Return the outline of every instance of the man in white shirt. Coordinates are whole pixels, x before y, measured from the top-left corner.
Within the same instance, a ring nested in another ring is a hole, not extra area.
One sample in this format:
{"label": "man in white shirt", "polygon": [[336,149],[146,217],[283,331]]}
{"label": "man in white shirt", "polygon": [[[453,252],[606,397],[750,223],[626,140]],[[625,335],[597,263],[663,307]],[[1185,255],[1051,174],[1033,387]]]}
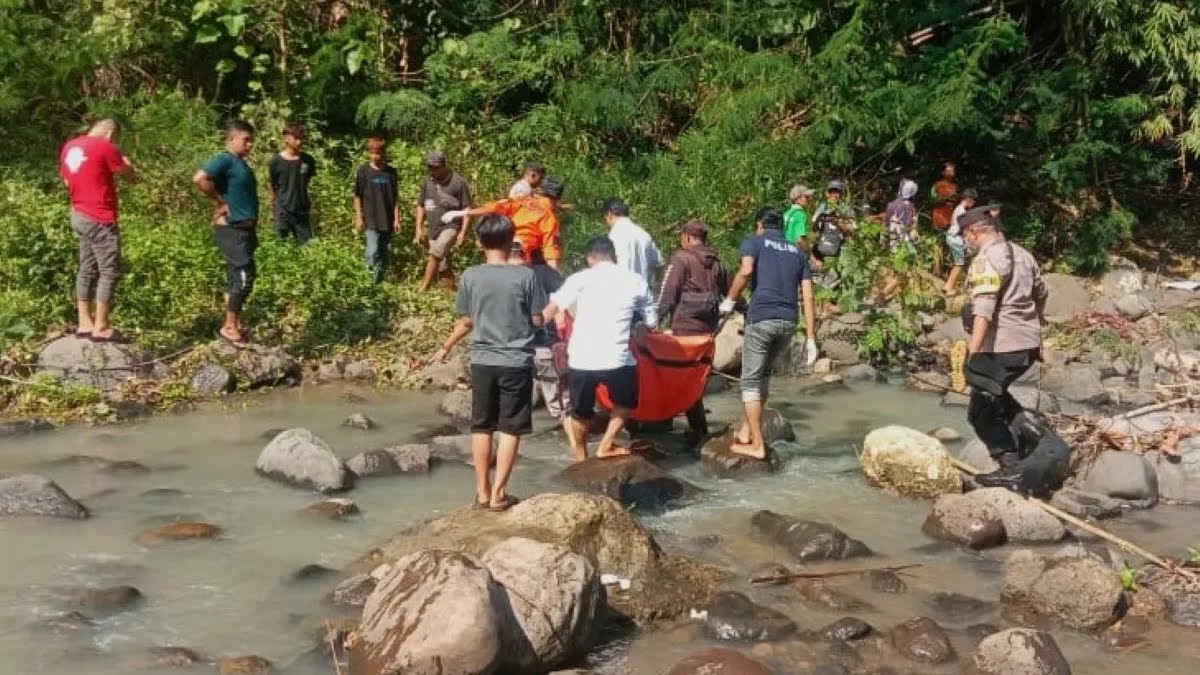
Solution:
{"label": "man in white shirt", "polygon": [[653,273],[664,264],[663,258],[649,233],[630,219],[628,206],[618,198],[608,198],[602,206],[602,215],[609,232],[608,236],[615,248],[617,265],[641,276],[647,283],[653,285]]}
{"label": "man in white shirt", "polygon": [[952,213],[950,225],[945,234],[946,243],[951,253],[953,265],[943,288],[943,295],[953,295],[957,290],[958,283],[966,263],[965,243],[962,233],[960,219],[965,212],[975,207],[978,193],[973,189],[967,189],[963,191],[961,201],[957,204]]}
{"label": "man in white shirt", "polygon": [[568,380],[571,408],[564,424],[573,460],[587,460],[587,423],[594,415],[597,385],[605,384],[614,406],[608,425],[597,449],[597,457],[604,458],[629,454],[629,449],[615,445],[614,441],[638,403],[638,387],[635,357],[629,347],[631,333],[640,340],[658,320],[656,302],[645,279],[616,265],[617,254],[611,239],[597,236],[588,243],[586,251],[588,269],[576,273],[567,278],[543,311],[543,316],[555,321],[562,312],[570,312],[575,319],[568,344]]}

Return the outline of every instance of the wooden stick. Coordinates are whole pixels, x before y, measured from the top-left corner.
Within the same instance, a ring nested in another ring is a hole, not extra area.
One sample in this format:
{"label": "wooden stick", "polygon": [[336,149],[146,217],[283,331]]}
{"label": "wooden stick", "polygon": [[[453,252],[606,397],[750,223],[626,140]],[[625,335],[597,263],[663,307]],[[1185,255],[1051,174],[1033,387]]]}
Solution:
{"label": "wooden stick", "polygon": [[[1031,497],[1025,497],[1026,500],[1038,506],[1055,517],[1079,527],[1116,545],[1127,552],[1137,555],[1170,572],[1177,573],[1192,579],[1198,578],[1191,570],[1184,569],[1177,564],[1166,560],[1147,550],[1049,504],[1042,500]],[[978,469],[951,456],[950,461],[957,468],[972,476],[982,473]]]}
{"label": "wooden stick", "polygon": [[1164,402],[1145,406],[1126,413],[1115,416],[1112,420],[1127,420],[1147,414],[1160,411],[1181,404],[1196,400],[1200,395],[1189,395]]}
{"label": "wooden stick", "polygon": [[920,563],[895,566],[872,568],[861,568],[838,570],[803,572],[789,572],[785,574],[771,576],[753,577],[749,583],[772,583],[797,579],[814,579],[861,574],[869,572],[894,572],[922,566]]}
{"label": "wooden stick", "polygon": [[338,653],[337,643],[338,639],[337,633],[334,629],[330,621],[327,619],[324,621],[326,629],[328,642],[331,650],[331,655],[335,668],[336,675],[342,675]]}

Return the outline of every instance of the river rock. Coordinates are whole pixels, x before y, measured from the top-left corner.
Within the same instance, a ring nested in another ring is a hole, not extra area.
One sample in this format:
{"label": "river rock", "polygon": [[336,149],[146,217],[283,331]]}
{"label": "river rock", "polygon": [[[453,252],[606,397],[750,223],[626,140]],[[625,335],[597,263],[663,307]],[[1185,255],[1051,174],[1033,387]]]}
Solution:
{"label": "river rock", "polygon": [[795,633],[797,626],[790,618],[780,612],[757,604],[741,593],[730,591],[723,591],[715,595],[706,608],[707,616],[705,623],[706,631],[717,640],[752,642],[780,640]]}
{"label": "river rock", "polygon": [[35,631],[48,631],[58,636],[65,636],[77,634],[83,631],[90,631],[96,627],[96,620],[78,611],[71,610],[41,619],[32,625]]}
{"label": "river rock", "polygon": [[641,510],[657,510],[669,507],[689,495],[694,489],[637,454],[608,458],[591,457],[583,461],[573,463],[560,473],[560,477],[574,489],[610,497],[626,505],[632,505]]}
{"label": "river rock", "polygon": [[37,359],[37,373],[50,375],[56,378],[96,388],[106,393],[114,392],[126,380],[137,378],[149,378],[152,374],[149,356],[130,344],[111,342],[98,343],[71,335],[58,338],[43,347]]}
{"label": "river rock", "polygon": [[739,313],[735,313],[726,320],[715,339],[715,349],[713,363],[713,368],[718,372],[734,375],[740,372],[742,355],[743,331],[745,323],[744,316]]}
{"label": "river rock", "polygon": [[[471,434],[458,434],[454,435],[436,435],[431,438],[430,443],[432,456],[440,461],[455,463],[464,463],[470,466],[473,465],[472,438]],[[495,452],[498,446],[498,439],[493,436],[493,447],[492,460],[494,466]]]}
{"label": "river rock", "polygon": [[295,486],[315,489],[322,492],[337,492],[353,487],[354,475],[337,457],[325,442],[304,428],[294,428],[283,432],[277,436],[264,448],[256,463],[256,470],[269,478]]}
{"label": "river rock", "polygon": [[1051,635],[1042,631],[1023,628],[1014,628],[990,635],[981,641],[972,659],[970,675],[1071,675],[1071,668]]}
{"label": "river rock", "polygon": [[839,560],[872,555],[870,549],[861,541],[851,538],[834,526],[818,522],[791,518],[764,509],[754,514],[751,519],[751,524],[755,531],[787,550],[799,562],[808,562],[830,560]]}
{"label": "river rock", "polygon": [[[1174,624],[1194,628],[1200,628],[1200,581],[1188,579],[1179,575],[1172,575],[1157,567],[1147,567],[1142,582],[1144,586],[1158,593],[1165,602],[1167,618]],[[1193,573],[1200,574],[1200,567],[1194,564],[1189,567]]]}
{"label": "river rock", "polygon": [[1050,273],[1042,276],[1049,292],[1045,312],[1047,319],[1053,322],[1061,322],[1069,320],[1087,309],[1092,301],[1088,288],[1080,278],[1066,274]]}
{"label": "river rock", "polygon": [[674,665],[666,675],[775,675],[773,671],[757,661],[735,650],[723,648],[713,648],[688,656]]}
{"label": "river rock", "polygon": [[1149,508],[1158,501],[1158,484],[1156,471],[1153,465],[1141,456],[1133,453],[1113,450],[1105,450],[1092,462],[1083,467],[1079,474],[1079,485],[1084,491],[1098,494],[1125,501],[1142,508]]}
{"label": "river rock", "polygon": [[[279,348],[252,344],[244,349],[234,350],[234,369],[238,380],[250,388],[296,384],[301,379],[301,365],[296,359]],[[229,346],[222,346],[223,350]]]}
{"label": "river rock", "polygon": [[1072,363],[1062,366],[1053,366],[1045,370],[1040,384],[1043,388],[1055,393],[1062,398],[1072,402],[1089,405],[1101,405],[1109,402],[1109,396],[1096,369],[1089,364]]}
{"label": "river rock", "polygon": [[950,456],[942,443],[911,428],[893,425],[874,430],[866,436],[859,458],[860,463],[870,483],[892,493],[919,498],[931,498],[945,494],[962,492],[962,478],[950,461]]}
{"label": "river rock", "polygon": [[834,641],[852,641],[864,638],[871,634],[874,630],[870,624],[856,617],[844,617],[822,628],[818,632],[824,639]]}
{"label": "river rock", "polygon": [[1149,453],[1145,456],[1148,463],[1155,468],[1159,495],[1163,499],[1192,503],[1200,503],[1200,439],[1190,438],[1180,443],[1177,454],[1173,456],[1162,453]]}
{"label": "river rock", "polygon": [[858,365],[862,360],[858,350],[858,342],[840,338],[832,338],[819,342],[822,353],[836,363],[842,366]]}
{"label": "river rock", "polygon": [[0,422],[0,438],[5,438],[30,434],[42,431],[52,430],[55,426],[47,420],[35,418],[23,419]]}
{"label": "river rock", "polygon": [[454,390],[445,394],[439,404],[439,411],[450,418],[460,431],[467,431],[470,426],[472,415],[472,403],[473,393],[469,390]]}
{"label": "river rock", "polygon": [[190,385],[193,393],[202,396],[212,396],[227,393],[233,390],[236,384],[234,377],[228,370],[218,364],[211,362],[205,362],[197,370],[193,376]]}
{"label": "river rock", "polygon": [[587,652],[597,635],[605,605],[605,595],[597,572],[589,560],[563,546],[516,537],[501,542],[484,554],[482,562],[507,595],[507,604],[516,620],[515,632],[506,640],[508,649],[504,659],[505,667],[523,672],[545,672]]}
{"label": "river rock", "polygon": [[928,601],[929,606],[943,619],[954,623],[961,624],[976,620],[995,607],[995,603],[991,603],[977,598],[954,592],[935,592]]}
{"label": "river rock", "polygon": [[810,602],[832,611],[838,612],[862,611],[870,608],[865,602],[845,591],[835,586],[829,581],[822,579],[806,579],[802,578],[792,581],[791,586],[801,597]]}
{"label": "river rock", "polygon": [[1029,550],[1019,550],[1009,557],[1001,596],[1007,610],[1019,617],[1044,617],[1067,627],[1082,630],[1099,630],[1115,622],[1123,612],[1123,590],[1117,576],[1109,565],[1083,551],[1070,547],[1055,553],[1039,554]]}
{"label": "river rock", "polygon": [[1115,301],[1115,306],[1119,313],[1128,318],[1135,321],[1154,312],[1155,308],[1154,304],[1151,299],[1141,292],[1124,295]]}
{"label": "river rock", "polygon": [[145,546],[152,546],[169,542],[203,539],[213,539],[221,532],[221,528],[212,524],[201,522],[176,522],[144,531],[138,535],[137,539],[139,543]]}
{"label": "river rock", "polygon": [[862,575],[863,579],[867,581],[867,584],[870,589],[878,593],[891,594],[900,594],[907,591],[907,585],[897,572],[885,570],[871,570]]}
{"label": "river rock", "polygon": [[0,478],[0,516],[45,516],[62,518],[85,519],[90,515],[88,509],[71,497],[54,482],[41,476],[30,474],[23,474]]}
{"label": "river rock", "polygon": [[331,593],[330,599],[332,604],[351,607],[360,607],[364,606],[368,598],[378,585],[378,580],[367,574],[357,574],[340,582]]}
{"label": "river rock", "polygon": [[352,428],[362,430],[372,430],[378,427],[377,423],[371,418],[363,413],[360,412],[349,415],[342,423],[342,427]]}
{"label": "river rock", "polygon": [[176,646],[160,646],[148,648],[144,669],[179,668],[190,668],[200,663],[204,659],[195,651],[186,647]]}
{"label": "river rock", "polygon": [[1113,255],[1109,259],[1109,270],[1100,278],[1100,285],[1104,294],[1111,298],[1118,298],[1133,293],[1137,293],[1143,290],[1145,286],[1142,273],[1135,263],[1125,258]]}
{"label": "river rock", "polygon": [[357,675],[440,675],[452,673],[487,675],[494,672],[503,662],[506,632],[513,619],[503,609],[504,590],[480,562],[462,553],[446,550],[427,550],[399,559],[367,600],[355,641],[350,651],[350,670]]}
{"label": "river rock", "polygon": [[317,369],[317,379],[321,382],[333,382],[343,379],[346,367],[349,361],[344,355],[337,355],[328,360],[321,363]]}
{"label": "river rock", "polygon": [[270,661],[262,657],[254,655],[222,658],[218,664],[218,675],[265,675],[274,672],[274,666]]}
{"label": "river rock", "polygon": [[1008,539],[1001,516],[992,506],[973,499],[968,495],[944,495],[937,500],[922,526],[922,532],[935,539],[948,541],[977,550],[1003,545]]}
{"label": "river rock", "polygon": [[468,359],[464,350],[456,350],[444,364],[440,362],[429,364],[415,374],[409,376],[414,378],[424,387],[444,391],[456,389],[462,383],[468,381]]}
{"label": "river rock", "polygon": [[1176,348],[1172,343],[1155,351],[1153,357],[1153,363],[1161,370],[1173,373],[1191,375],[1196,373],[1200,367],[1200,350],[1185,350]]}
{"label": "river rock", "polygon": [[763,428],[764,438],[768,445],[772,445],[781,441],[794,442],[796,438],[794,427],[778,410],[769,407],[764,409],[763,422]]}
{"label": "river rock", "polygon": [[999,468],[998,462],[992,457],[984,443],[978,439],[974,439],[963,445],[957,453],[958,459],[970,466],[984,473],[994,471]]}
{"label": "river rock", "polygon": [[630,580],[631,591],[611,593],[607,603],[618,612],[640,624],[686,615],[689,610],[706,605],[723,573],[680,556],[665,554],[651,536],[619,502],[603,496],[580,493],[535,495],[500,513],[465,508],[400,535],[369,554],[358,564],[373,567],[428,548],[454,549],[478,556],[499,542],[512,537],[521,537],[564,546],[589,559],[598,572]]}
{"label": "river rock", "polygon": [[1004,488],[983,488],[971,492],[964,496],[978,503],[992,507],[1002,520],[1008,541],[1015,543],[1052,543],[1062,540],[1066,534],[1063,524],[1056,518],[1027,500]]}
{"label": "river rock", "polygon": [[367,382],[374,380],[376,373],[376,369],[372,361],[366,360],[361,360],[348,363],[345,367],[343,373],[343,378],[348,381]]}
{"label": "river rock", "polygon": [[109,615],[133,609],[144,601],[144,596],[136,587],[125,585],[103,588],[88,588],[77,591],[73,594],[72,604],[77,608],[95,615]]}
{"label": "river rock", "polygon": [[1050,501],[1051,505],[1080,518],[1105,519],[1117,517],[1123,512],[1122,503],[1105,495],[1087,492],[1073,488],[1065,487],[1054,493]]}
{"label": "river rock", "polygon": [[890,636],[892,644],[901,655],[913,661],[929,664],[937,664],[948,663],[956,658],[956,654],[945,631],[932,619],[925,617],[914,617],[892,628]]}
{"label": "river rock", "polygon": [[731,430],[724,434],[706,441],[701,448],[701,460],[705,469],[717,477],[725,478],[774,473],[778,468],[780,463],[779,456],[768,443],[766,450],[766,457],[761,460],[730,451],[735,431]]}
{"label": "river rock", "polygon": [[944,443],[960,441],[964,438],[957,430],[946,426],[942,426],[931,430],[926,435]]}
{"label": "river rock", "polygon": [[361,513],[360,509],[353,500],[337,498],[320,501],[309,505],[303,510],[305,514],[329,520],[344,520],[350,517]]}
{"label": "river rock", "polygon": [[408,444],[399,446],[364,452],[352,457],[346,464],[350,471],[360,477],[392,475],[406,473],[427,473],[431,470],[432,456],[432,447],[424,444]]}
{"label": "river rock", "polygon": [[880,378],[879,372],[873,367],[867,364],[858,364],[841,369],[839,372],[845,382],[866,381],[874,381]]}

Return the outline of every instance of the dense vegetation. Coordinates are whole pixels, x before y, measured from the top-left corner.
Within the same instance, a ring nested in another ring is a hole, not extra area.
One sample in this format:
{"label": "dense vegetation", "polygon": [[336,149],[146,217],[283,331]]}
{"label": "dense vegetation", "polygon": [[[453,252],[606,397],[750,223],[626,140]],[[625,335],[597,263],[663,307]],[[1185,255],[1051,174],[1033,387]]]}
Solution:
{"label": "dense vegetation", "polygon": [[[1004,202],[1007,224],[1048,261],[1086,273],[1103,268],[1108,250],[1138,237],[1145,243],[1194,239],[1187,214],[1199,195],[1190,177],[1200,145],[1200,11],[1193,0],[1122,2],[1115,0],[677,0],[670,2],[605,0],[0,0],[0,277],[0,341],[69,322],[75,247],[54,165],[58,145],[92,118],[114,114],[128,126],[121,143],[147,178],[122,192],[128,274],[119,293],[116,321],[164,348],[214,335],[222,271],[206,225],[208,211],[189,186],[191,172],[220,145],[218,123],[231,115],[247,116],[262,130],[255,161],[262,172],[284,120],[307,122],[321,170],[314,186],[320,240],[302,250],[270,241],[261,253],[261,282],[249,308],[256,335],[310,354],[387,335],[392,324],[415,311],[446,308],[442,295],[415,296],[409,283],[371,286],[351,228],[349,187],[364,131],[391,134],[407,200],[416,193],[422,151],[441,146],[482,197],[500,196],[526,159],[539,158],[568,181],[567,201],[578,205],[568,224],[569,244],[600,230],[595,208],[602,196],[621,194],[669,248],[674,225],[697,215],[716,225],[717,244],[731,251],[759,202],[779,202],[797,179],[818,187],[830,176],[848,177],[856,202],[879,208],[903,174],[929,187],[942,160],[958,161],[961,184]],[[867,241],[847,263],[848,287],[859,299],[885,261],[881,248]],[[399,238],[398,279],[412,280],[420,254],[406,237]]]}

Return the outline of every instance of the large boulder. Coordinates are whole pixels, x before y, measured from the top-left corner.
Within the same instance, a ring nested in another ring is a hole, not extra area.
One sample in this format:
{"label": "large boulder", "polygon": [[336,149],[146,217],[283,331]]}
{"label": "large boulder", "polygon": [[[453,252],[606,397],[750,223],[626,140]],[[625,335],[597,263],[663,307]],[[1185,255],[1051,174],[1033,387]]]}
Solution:
{"label": "large boulder", "polygon": [[1038,630],[1022,628],[1015,628],[989,635],[980,642],[972,659],[972,666],[967,672],[971,675],[1071,675],[1070,667],[1051,634]]}
{"label": "large boulder", "polygon": [[1060,397],[1072,402],[1090,405],[1101,405],[1109,401],[1110,396],[1103,384],[1097,369],[1089,364],[1072,363],[1048,368],[1042,374],[1041,387],[1055,393]]}
{"label": "large boulder", "polygon": [[983,488],[964,495],[970,501],[990,507],[1000,516],[1009,542],[1016,543],[1051,543],[1061,541],[1066,535],[1066,531],[1061,521],[1030,501],[1004,488]]}
{"label": "large boulder", "polygon": [[1001,596],[1007,612],[1017,618],[1034,620],[1044,618],[1070,628],[1093,631],[1103,629],[1119,619],[1124,609],[1123,588],[1111,566],[1078,547],[1067,547],[1051,554],[1041,554],[1028,550],[1019,550],[1009,557]]}
{"label": "large boulder", "polygon": [[1109,269],[1100,279],[1101,291],[1108,297],[1116,299],[1129,294],[1141,292],[1145,286],[1142,273],[1135,263],[1119,256],[1110,256]]}
{"label": "large boulder", "polygon": [[398,560],[367,600],[350,654],[350,672],[356,675],[439,675],[450,673],[466,675],[489,675],[499,668],[504,657],[506,630],[513,618],[505,615],[504,590],[480,562],[462,553],[448,550],[426,550]]}
{"label": "large boulder", "polygon": [[757,661],[735,650],[723,648],[712,648],[690,655],[674,665],[666,675],[775,675],[773,671]]}
{"label": "large boulder", "polygon": [[637,454],[608,458],[592,457],[586,460],[573,463],[561,472],[560,477],[574,489],[606,496],[642,510],[659,510],[669,507],[690,495],[695,489]]}
{"label": "large boulder", "polygon": [[707,603],[722,575],[717,569],[664,553],[652,537],[620,503],[610,498],[584,493],[564,494],[542,494],[526,499],[500,514],[466,508],[400,535],[371,552],[359,562],[364,571],[426,548],[448,548],[479,556],[499,542],[512,537],[520,537],[563,546],[587,558],[601,574],[612,574],[630,581],[631,590],[610,594],[608,605],[640,624],[677,617]]}
{"label": "large boulder", "polygon": [[783,613],[757,604],[741,593],[730,591],[724,591],[715,595],[706,608],[705,629],[712,637],[718,640],[746,642],[775,641],[791,636],[797,629],[796,623]]}
{"label": "large boulder", "polygon": [[197,369],[192,378],[190,385],[193,392],[201,396],[212,396],[227,393],[233,390],[236,383],[232,374],[219,364],[211,362],[205,362]]}
{"label": "large boulder", "polygon": [[454,390],[445,394],[439,404],[439,411],[450,418],[456,427],[465,432],[469,429],[472,415],[472,392],[468,390]]}
{"label": "large boulder", "polygon": [[294,428],[281,432],[263,449],[256,463],[256,470],[269,478],[300,487],[311,488],[325,493],[341,491],[353,487],[354,475],[323,440],[303,428]]}
{"label": "large boulder", "polygon": [[271,347],[252,344],[243,349],[236,349],[229,345],[221,345],[218,349],[227,355],[233,350],[232,356],[234,369],[237,380],[250,388],[297,384],[301,378],[301,365],[296,359],[278,347]]}
{"label": "large boulder", "polygon": [[107,393],[115,391],[125,380],[151,377],[153,368],[149,356],[130,344],[107,342],[98,343],[71,335],[58,338],[43,347],[37,359],[37,372],[47,374],[59,379],[93,387]]}
{"label": "large boulder", "polygon": [[521,538],[511,538],[498,544],[483,555],[482,562],[503,590],[516,623],[506,641],[505,667],[523,672],[543,672],[564,664],[587,651],[597,636],[605,603],[605,596],[598,573],[588,559],[562,546]]}
{"label": "large boulder", "polygon": [[945,494],[962,492],[962,478],[951,462],[949,453],[941,442],[914,429],[895,425],[874,430],[866,436],[859,461],[870,483],[892,493],[919,498],[932,498]]}
{"label": "large boulder", "polygon": [[88,509],[70,496],[54,482],[41,476],[30,474],[23,474],[0,478],[0,516],[45,516],[62,518],[85,519],[90,515]]}
{"label": "large boulder", "polygon": [[[1171,573],[1156,567],[1147,567],[1143,579],[1144,585],[1156,591],[1166,603],[1167,617],[1172,623],[1193,628],[1200,628],[1200,581]],[[1192,563],[1190,571],[1200,579],[1200,567]]]}
{"label": "large boulder", "polygon": [[969,498],[969,495],[944,495],[937,500],[922,526],[922,531],[934,539],[945,540],[977,550],[999,546],[1006,542],[1007,536],[1002,519],[993,507]]}
{"label": "large boulder", "polygon": [[741,313],[730,315],[715,338],[715,350],[713,362],[713,368],[719,372],[729,374],[736,374],[740,372],[741,364],[743,337],[742,332],[746,321]]}
{"label": "large boulder", "polygon": [[915,617],[893,627],[890,636],[892,644],[901,655],[913,661],[929,664],[940,664],[950,662],[956,658],[956,654],[947,634],[936,622],[927,617]]}
{"label": "large boulder", "polygon": [[844,532],[829,524],[792,518],[765,510],[753,514],[751,524],[756,532],[785,549],[799,562],[810,562],[830,560],[839,560],[872,555],[870,549],[862,542],[847,536]]}
{"label": "large boulder", "polygon": [[409,473],[429,473],[432,461],[432,448],[425,444],[407,444],[398,446],[363,452],[346,461],[346,465],[357,477],[379,476]]}
{"label": "large boulder", "polygon": [[1140,507],[1152,507],[1158,500],[1158,482],[1155,467],[1142,456],[1134,453],[1112,450],[1105,450],[1093,461],[1085,465],[1081,470],[1077,478],[1081,490],[1125,501]]}
{"label": "large boulder", "polygon": [[1086,285],[1080,278],[1064,274],[1050,273],[1042,276],[1049,292],[1045,311],[1047,319],[1054,322],[1061,322],[1066,321],[1087,310],[1091,302],[1090,293]]}
{"label": "large boulder", "polygon": [[1159,495],[1162,499],[1192,503],[1200,503],[1200,439],[1190,438],[1181,442],[1176,454],[1149,453],[1145,456],[1148,463],[1155,468]]}
{"label": "large boulder", "polygon": [[1127,294],[1115,300],[1115,306],[1120,314],[1130,319],[1135,321],[1154,312],[1155,308],[1153,301],[1145,294],[1140,292]]}

